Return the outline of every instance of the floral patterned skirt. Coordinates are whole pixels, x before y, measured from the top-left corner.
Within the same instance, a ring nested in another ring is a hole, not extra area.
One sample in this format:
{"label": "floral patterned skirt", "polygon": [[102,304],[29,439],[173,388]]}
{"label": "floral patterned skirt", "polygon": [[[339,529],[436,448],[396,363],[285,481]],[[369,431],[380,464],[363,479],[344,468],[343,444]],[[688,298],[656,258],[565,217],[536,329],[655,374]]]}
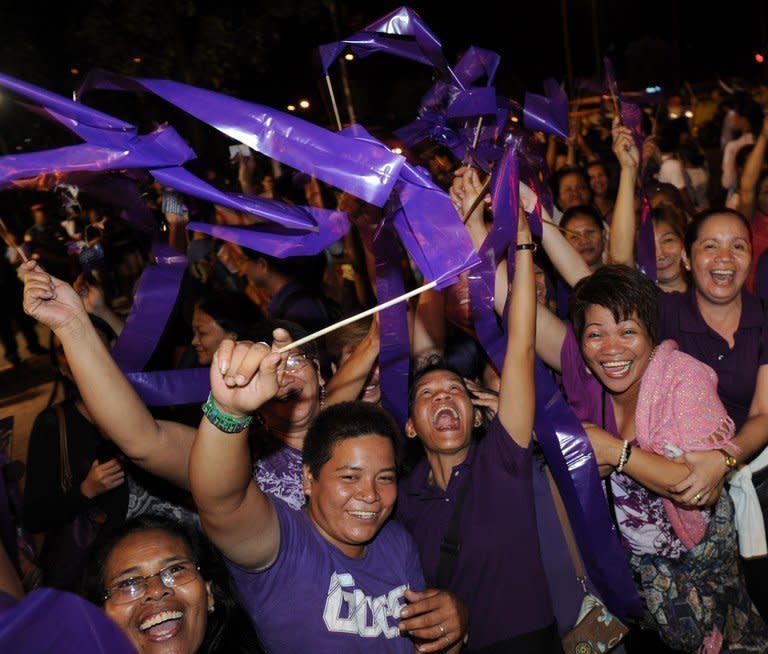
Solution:
{"label": "floral patterned skirt", "polygon": [[768,629],[748,595],[740,563],[733,513],[733,505],[727,492],[723,492],[715,508],[706,535],[700,543],[677,559],[666,558],[647,554],[630,556],[630,563],[646,607],[645,619],[656,629],[666,644],[679,650],[693,652],[698,650],[727,653],[736,652],[768,652]]}

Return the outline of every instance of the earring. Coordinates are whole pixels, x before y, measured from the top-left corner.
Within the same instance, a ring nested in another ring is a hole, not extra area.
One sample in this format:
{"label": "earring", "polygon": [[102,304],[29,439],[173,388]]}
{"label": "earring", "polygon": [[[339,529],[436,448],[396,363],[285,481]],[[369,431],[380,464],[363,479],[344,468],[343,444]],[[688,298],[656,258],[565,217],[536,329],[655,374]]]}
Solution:
{"label": "earring", "polygon": [[320,408],[324,408],[324,406],[326,398],[326,391],[325,386],[323,383],[320,387],[320,396],[319,400]]}
{"label": "earring", "polygon": [[211,614],[215,611],[215,605],[210,605],[208,608],[208,613]]}

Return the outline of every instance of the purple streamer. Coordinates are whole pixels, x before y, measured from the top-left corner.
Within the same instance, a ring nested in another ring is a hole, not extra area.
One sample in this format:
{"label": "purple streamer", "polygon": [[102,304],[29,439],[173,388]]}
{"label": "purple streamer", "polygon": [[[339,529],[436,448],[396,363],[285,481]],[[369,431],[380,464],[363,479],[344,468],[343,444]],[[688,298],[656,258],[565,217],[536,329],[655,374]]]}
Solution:
{"label": "purple streamer", "polygon": [[383,52],[422,63],[434,67],[447,79],[452,79],[457,85],[461,86],[442,53],[442,47],[436,36],[426,25],[415,11],[407,7],[400,7],[351,36],[339,42],[326,44],[319,47],[321,62],[326,76],[331,65],[347,47],[361,59],[377,52]]}
{"label": "purple streamer", "polygon": [[126,373],[126,377],[138,394],[143,402],[149,406],[167,406],[198,403],[204,402],[210,390],[210,372],[208,368],[194,368],[180,370],[143,372],[132,372]]}
{"label": "purple streamer", "polygon": [[648,277],[657,283],[656,252],[655,239],[653,221],[651,217],[651,209],[647,196],[643,193],[641,198],[642,202],[642,209],[638,240],[637,264],[640,270]]}
{"label": "purple streamer", "polygon": [[446,113],[446,119],[469,118],[491,115],[495,117],[497,109],[496,90],[492,87],[471,87],[459,93],[455,99],[448,107]]}
{"label": "purple streamer", "polygon": [[527,128],[534,131],[542,131],[565,139],[569,137],[568,99],[565,93],[554,79],[549,78],[543,82],[546,96],[526,92],[524,104],[524,123]]}
{"label": "purple streamer", "polygon": [[333,212],[326,210],[313,210],[313,208],[290,205],[274,200],[220,191],[182,167],[149,170],[151,174],[164,185],[213,203],[265,218],[275,223],[291,228],[313,231],[323,228]]}
{"label": "purple streamer", "polygon": [[111,352],[114,359],[122,371],[138,371],[145,367],[158,344],[173,310],[188,263],[187,257],[165,246],[157,245],[153,250],[157,263],[146,267],[140,277],[131,310],[123,329]]}
{"label": "purple streamer", "polygon": [[323,209],[307,208],[312,212],[324,212],[324,226],[322,230],[304,233],[284,229],[278,226],[266,224],[249,227],[240,227],[192,222],[188,223],[188,229],[208,234],[213,237],[279,258],[314,255],[343,237],[349,229],[349,222],[344,212],[332,212]]}
{"label": "purple streamer", "polygon": [[376,206],[383,206],[390,194],[404,161],[403,157],[385,149],[348,141],[339,135],[283,112],[211,91],[167,80],[128,78],[108,73],[93,71],[80,89],[81,94],[90,88],[132,90],[139,88],[151,92],[231,137],[255,150],[353,194]]}
{"label": "purple streamer", "polygon": [[[406,303],[402,302],[379,312],[380,346],[379,358],[382,405],[397,421],[400,426],[404,426],[408,417],[408,397],[410,354],[410,341],[408,331]],[[405,292],[401,263],[401,253],[394,230],[387,224],[390,219],[386,218],[382,228],[378,230],[373,242],[376,266],[377,301],[382,303]]]}
{"label": "purple streamer", "polygon": [[465,88],[473,84],[481,77],[485,75],[487,79],[486,85],[490,88],[493,84],[498,67],[500,63],[500,55],[496,52],[475,46],[470,46],[462,56],[454,68],[454,72],[457,79],[463,84]]}

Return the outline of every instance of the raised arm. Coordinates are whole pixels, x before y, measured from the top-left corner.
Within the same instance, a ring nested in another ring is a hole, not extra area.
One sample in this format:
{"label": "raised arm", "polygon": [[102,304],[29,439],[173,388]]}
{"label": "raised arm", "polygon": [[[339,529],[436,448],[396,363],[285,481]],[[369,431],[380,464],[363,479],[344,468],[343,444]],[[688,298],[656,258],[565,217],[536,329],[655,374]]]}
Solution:
{"label": "raised arm", "polygon": [[348,358],[342,363],[326,385],[325,407],[343,402],[355,400],[359,397],[367,378],[379,355],[380,345],[378,317],[374,316],[367,334],[357,345]]}
{"label": "raised arm", "polygon": [[636,216],[634,202],[639,163],[639,153],[630,129],[617,125],[613,129],[613,150],[620,164],[621,169],[619,185],[611,225],[611,233],[609,241],[609,255],[611,263],[635,266],[635,248]]}
{"label": "raised arm", "polygon": [[514,278],[509,287],[510,297],[507,316],[507,341],[506,352],[501,374],[498,417],[502,425],[519,446],[527,447],[531,441],[535,406],[534,364],[535,356],[536,308],[537,307],[533,264],[534,246],[526,215],[521,206],[519,213]]}
{"label": "raised arm", "polygon": [[184,488],[188,487],[187,461],[195,430],[185,425],[155,420],[118,367],[90,321],[80,298],[71,286],[47,273],[31,261],[21,267],[25,275],[24,308],[28,314],[53,330],[62,342],[67,361],[84,402],[94,421],[129,458],[141,467]]}
{"label": "raised arm", "polygon": [[[211,540],[231,561],[246,569],[260,569],[272,563],[277,555],[280,541],[279,523],[273,505],[252,479],[246,424],[241,421],[272,398],[278,390],[278,369],[282,357],[264,344],[240,343],[225,339],[215,355],[211,367],[211,394],[219,417],[203,417],[193,445],[189,463],[190,485],[204,529]],[[231,422],[238,423],[243,427],[234,434],[222,429],[221,414]],[[282,343],[283,330],[276,330],[273,348],[277,349]]]}
{"label": "raised arm", "polygon": [[762,171],[762,167],[765,160],[766,149],[768,144],[768,117],[766,117],[759,135],[755,142],[754,146],[747,159],[741,176],[739,188],[739,211],[750,220],[754,214],[756,205],[756,190],[757,182]]}

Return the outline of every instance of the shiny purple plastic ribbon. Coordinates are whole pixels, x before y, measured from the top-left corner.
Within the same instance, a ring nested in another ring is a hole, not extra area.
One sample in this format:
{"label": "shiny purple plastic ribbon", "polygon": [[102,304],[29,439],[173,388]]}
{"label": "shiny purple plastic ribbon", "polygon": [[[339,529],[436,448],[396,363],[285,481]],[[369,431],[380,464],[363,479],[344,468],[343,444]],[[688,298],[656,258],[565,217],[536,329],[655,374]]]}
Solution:
{"label": "shiny purple plastic ribbon", "polygon": [[182,167],[154,169],[149,171],[158,181],[164,185],[204,200],[239,211],[259,216],[285,227],[308,231],[316,231],[323,228],[333,212],[288,204],[255,196],[222,192]]}
{"label": "shiny purple plastic ribbon", "polygon": [[653,221],[651,217],[651,209],[647,196],[643,193],[641,194],[642,210],[638,238],[637,264],[639,269],[648,277],[655,282],[657,282],[656,251],[655,239]]}
{"label": "shiny purple plastic ribbon", "polygon": [[306,207],[312,216],[318,213],[322,215],[323,229],[306,233],[289,230],[270,224],[262,224],[245,227],[189,222],[187,230],[204,233],[216,238],[229,242],[279,258],[314,255],[342,238],[349,229],[349,221],[344,212]]}
{"label": "shiny purple plastic ribbon", "polygon": [[458,83],[443,54],[441,44],[435,35],[413,9],[403,6],[375,21],[360,31],[341,41],[320,46],[319,51],[322,65],[326,76],[332,63],[348,48],[360,58],[366,57],[376,52],[383,52],[418,62],[436,68],[444,78],[453,80]]}
{"label": "shiny purple plastic ribbon", "polygon": [[147,406],[167,406],[200,403],[205,401],[210,390],[210,372],[207,367],[178,370],[124,373],[126,377],[142,400]]}
{"label": "shiny purple plastic ribbon", "polygon": [[569,135],[568,99],[566,94],[553,78],[549,78],[543,81],[545,92],[544,96],[526,92],[524,103],[524,123],[527,128],[534,131],[542,131],[566,139]]}
{"label": "shiny purple plastic ribbon", "polygon": [[374,147],[362,142],[351,142],[334,133],[301,119],[265,106],[252,103],[211,91],[168,80],[130,78],[94,70],[86,79],[79,92],[80,96],[91,88],[131,91],[142,90],[151,92],[236,140],[263,154],[346,191],[370,203],[382,207],[387,200],[405,159],[388,149]]}
{"label": "shiny purple plastic ribbon", "polygon": [[[579,421],[562,398],[546,368],[537,360],[535,372],[536,396],[535,432],[564,500],[587,571],[596,589],[609,608],[618,616],[624,619],[641,611],[641,605],[622,549],[609,515],[591,446]],[[493,310],[495,266],[509,248],[508,266],[512,276],[513,251],[510,247],[516,241],[518,196],[518,168],[516,148],[510,147],[494,173],[492,188],[494,224],[480,251],[482,263],[470,272],[469,279],[472,313],[478,338],[496,367],[501,371],[506,347],[506,338]]]}
{"label": "shiny purple plastic ribbon", "polygon": [[111,351],[112,356],[122,371],[138,371],[145,367],[158,344],[175,305],[183,277],[188,264],[187,257],[163,244],[156,244],[153,248],[156,264],[147,266],[141,274],[134,297],[132,307],[123,329]]}
{"label": "shiny purple plastic ribbon", "polygon": [[[380,345],[379,358],[381,397],[383,406],[396,420],[402,429],[408,417],[408,397],[410,354],[410,343],[407,318],[407,303],[401,302],[379,312]],[[373,241],[373,247],[376,263],[377,300],[380,304],[405,292],[401,261],[401,253],[395,232],[385,217],[385,222],[377,232]],[[385,212],[390,213],[389,204]]]}

